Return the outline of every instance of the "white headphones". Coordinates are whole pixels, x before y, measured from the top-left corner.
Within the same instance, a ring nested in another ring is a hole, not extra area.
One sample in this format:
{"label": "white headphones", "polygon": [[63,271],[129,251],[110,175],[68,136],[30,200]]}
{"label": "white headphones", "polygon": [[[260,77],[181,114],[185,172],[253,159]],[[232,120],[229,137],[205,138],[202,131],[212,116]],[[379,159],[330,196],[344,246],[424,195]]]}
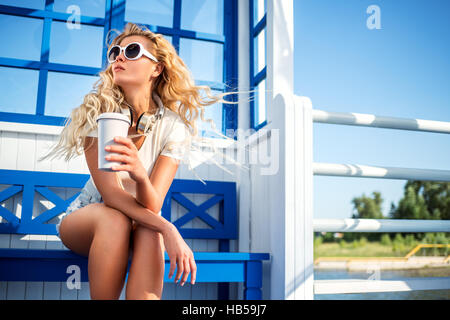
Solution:
{"label": "white headphones", "polygon": [[[163,117],[165,109],[159,96],[153,91],[153,98],[158,105],[158,110],[153,114],[148,111],[144,111],[139,117],[136,124],[136,130],[137,134],[135,135],[127,136],[130,138],[149,134],[153,129],[154,125]],[[132,108],[127,102],[127,108],[121,108],[121,113],[126,115],[130,119],[131,123],[130,128],[133,124],[133,115]]]}

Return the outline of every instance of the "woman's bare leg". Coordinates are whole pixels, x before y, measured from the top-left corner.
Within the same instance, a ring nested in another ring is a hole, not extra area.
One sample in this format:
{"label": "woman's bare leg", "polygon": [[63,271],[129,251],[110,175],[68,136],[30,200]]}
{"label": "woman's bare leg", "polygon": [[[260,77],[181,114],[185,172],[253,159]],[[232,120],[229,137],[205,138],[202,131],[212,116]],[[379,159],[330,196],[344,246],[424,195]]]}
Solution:
{"label": "woman's bare leg", "polygon": [[131,230],[131,220],[121,212],[102,203],[94,203],[88,205],[73,212],[63,219],[60,228],[60,237],[65,246],[77,253],[88,257],[88,267],[90,291],[91,299],[118,299],[122,290],[124,284],[128,259],[130,234]]}
{"label": "woman's bare leg", "polygon": [[126,299],[136,300],[141,299],[149,300],[152,299],[161,299],[163,288],[164,266],[164,243],[161,234],[157,232],[137,224],[135,229],[132,233],[132,239],[133,254],[126,287]]}

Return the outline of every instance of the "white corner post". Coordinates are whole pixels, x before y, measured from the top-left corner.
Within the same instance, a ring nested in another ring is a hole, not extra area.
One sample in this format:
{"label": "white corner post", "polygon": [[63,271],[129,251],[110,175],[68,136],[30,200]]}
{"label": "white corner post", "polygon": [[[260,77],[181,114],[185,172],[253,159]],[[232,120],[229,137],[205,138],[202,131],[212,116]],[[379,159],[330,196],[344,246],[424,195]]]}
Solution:
{"label": "white corner post", "polygon": [[267,105],[267,129],[273,132],[272,137],[279,136],[279,170],[274,175],[268,176],[266,180],[269,185],[269,197],[268,201],[271,263],[270,268],[270,299],[313,299],[313,195],[312,132],[312,107],[311,102],[307,97],[294,97],[294,23],[293,0],[267,0],[267,93],[266,97]]}

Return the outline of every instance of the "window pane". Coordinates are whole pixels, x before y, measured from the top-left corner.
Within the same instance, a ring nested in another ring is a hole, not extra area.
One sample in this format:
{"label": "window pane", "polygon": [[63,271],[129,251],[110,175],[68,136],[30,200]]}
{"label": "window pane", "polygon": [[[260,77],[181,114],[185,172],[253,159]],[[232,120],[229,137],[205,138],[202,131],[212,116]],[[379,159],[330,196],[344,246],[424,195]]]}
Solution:
{"label": "window pane", "polygon": [[223,34],[223,16],[224,4],[223,0],[190,0],[182,2],[181,19],[181,28],[201,32],[219,34]]}
{"label": "window pane", "polygon": [[[223,117],[222,115],[223,109],[223,103],[218,103],[205,107],[205,114],[204,116],[205,120],[209,119],[213,120],[215,125],[218,132],[223,133],[222,121]],[[210,136],[217,137],[217,135],[212,133],[212,128],[209,122],[203,122],[200,117],[200,110],[199,113],[197,124],[198,131],[200,136]],[[217,94],[222,92],[215,90],[211,90],[213,95]],[[202,129],[209,134],[201,134]],[[207,97],[206,100],[210,100]]]}
{"label": "window pane", "polygon": [[36,110],[38,81],[39,77],[39,71],[35,70],[30,70],[18,68],[0,67],[0,111],[7,112],[15,112],[20,113],[35,114]]}
{"label": "window pane", "polygon": [[0,14],[0,26],[7,26],[7,32],[2,32],[2,48],[0,52],[1,57],[40,61],[43,26],[43,20],[41,19],[27,18],[9,15]]}
{"label": "window pane", "polygon": [[154,0],[150,1],[146,0],[127,0],[125,7],[125,20],[130,22],[169,27],[171,28],[173,26],[173,22],[174,0]]}
{"label": "window pane", "polygon": [[255,75],[263,69],[266,64],[266,28],[264,28],[254,39],[254,75]]}
{"label": "window pane", "polygon": [[168,42],[172,43],[172,36],[167,35],[163,35],[163,36]]}
{"label": "window pane", "polygon": [[50,47],[49,62],[59,63],[95,67],[101,67],[102,61],[103,27],[99,27],[86,25],[80,25],[80,29],[69,29],[65,22],[59,22],[53,21],[51,26]]}
{"label": "window pane", "polygon": [[194,40],[182,38],[180,40],[180,56],[191,71],[195,80],[199,80],[219,82],[223,82],[223,45],[221,44],[205,41]]}
{"label": "window pane", "polygon": [[255,100],[254,104],[255,108],[255,121],[256,126],[265,121],[266,119],[266,80],[264,79],[257,85],[255,95]]}
{"label": "window pane", "polygon": [[48,72],[47,89],[46,95],[45,112],[46,115],[69,117],[72,109],[78,107],[83,102],[84,96],[90,92],[93,88],[94,83],[98,80],[99,76],[92,76],[54,72]]}
{"label": "window pane", "polygon": [[43,10],[45,9],[45,0],[0,0],[0,4],[3,5],[13,6],[18,7]]}
{"label": "window pane", "polygon": [[71,0],[55,0],[54,2],[53,11],[73,14],[85,16],[99,17],[104,18],[105,14],[105,0],[79,0],[75,1]]}
{"label": "window pane", "polygon": [[266,0],[253,0],[253,4],[254,6],[253,10],[254,22],[254,26],[258,25],[257,24],[263,17],[266,12],[267,2]]}

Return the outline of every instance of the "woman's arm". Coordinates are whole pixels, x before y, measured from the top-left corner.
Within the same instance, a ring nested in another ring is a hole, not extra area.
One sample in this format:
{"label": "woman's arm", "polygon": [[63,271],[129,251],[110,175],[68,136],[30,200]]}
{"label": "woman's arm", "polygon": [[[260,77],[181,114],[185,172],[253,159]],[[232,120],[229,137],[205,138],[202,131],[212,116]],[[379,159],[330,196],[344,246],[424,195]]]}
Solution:
{"label": "woman's arm", "polygon": [[148,209],[154,212],[160,212],[160,205],[162,208],[161,200],[154,187],[148,178],[143,181],[137,182],[136,189],[136,200],[139,204]]}
{"label": "woman's arm", "polygon": [[128,192],[122,189],[117,188],[114,193],[107,197],[103,198],[104,204],[108,206],[116,209],[120,211],[131,219],[144,226],[155,231],[162,233],[162,234],[168,232],[171,227],[172,223],[171,223],[161,216],[137,203],[135,198]]}
{"label": "woman's arm", "polygon": [[159,156],[156,161],[149,178],[137,182],[136,193],[136,201],[150,210],[157,213],[161,210],[164,199],[174,178],[179,165],[179,161],[173,158],[165,156]]}

